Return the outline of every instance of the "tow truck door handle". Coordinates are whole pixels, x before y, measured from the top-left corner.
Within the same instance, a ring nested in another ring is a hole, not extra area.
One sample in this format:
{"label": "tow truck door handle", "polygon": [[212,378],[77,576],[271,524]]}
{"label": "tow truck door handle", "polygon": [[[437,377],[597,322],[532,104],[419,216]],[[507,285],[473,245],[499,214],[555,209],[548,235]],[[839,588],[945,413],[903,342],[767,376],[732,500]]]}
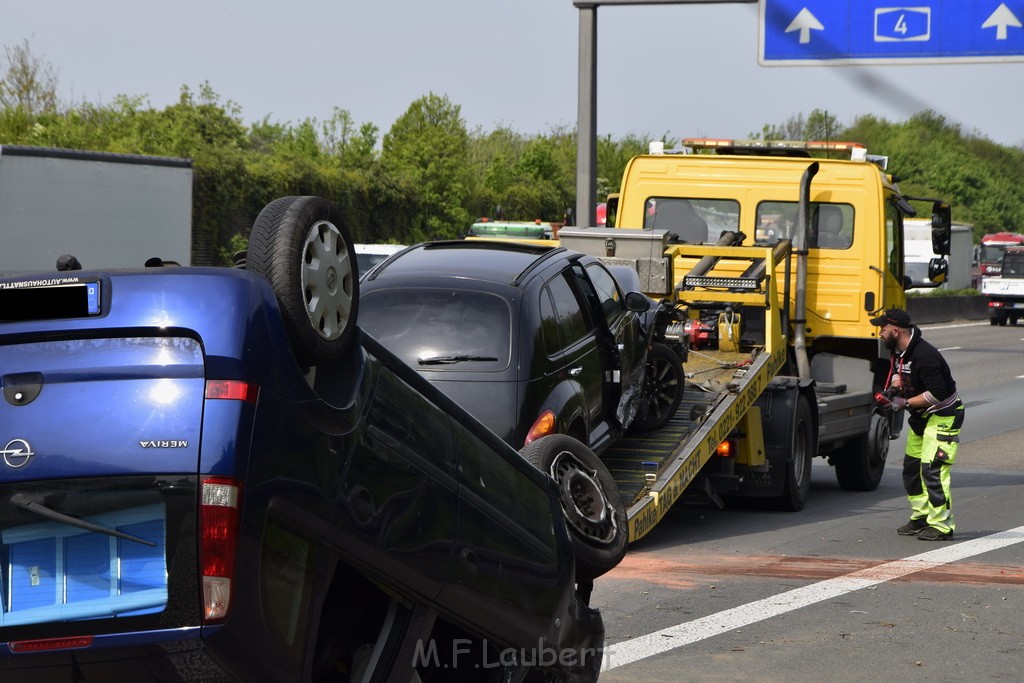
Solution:
{"label": "tow truck door handle", "polygon": [[573,377],[577,377],[582,373],[583,369],[581,366],[576,366],[569,369],[569,375]]}

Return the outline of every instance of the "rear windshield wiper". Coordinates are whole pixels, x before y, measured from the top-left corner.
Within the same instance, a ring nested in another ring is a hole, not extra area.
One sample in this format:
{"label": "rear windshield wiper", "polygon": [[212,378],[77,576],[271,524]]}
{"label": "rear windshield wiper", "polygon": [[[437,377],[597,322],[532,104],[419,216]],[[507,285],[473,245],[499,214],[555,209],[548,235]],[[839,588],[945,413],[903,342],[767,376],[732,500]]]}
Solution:
{"label": "rear windshield wiper", "polygon": [[454,364],[465,361],[497,361],[498,357],[490,356],[463,354],[454,354],[450,355],[442,355],[423,358],[417,358],[418,365]]}
{"label": "rear windshield wiper", "polygon": [[24,494],[16,493],[9,499],[12,505],[49,519],[87,530],[135,542],[152,547],[157,546],[154,542],[111,529],[60,513],[41,504],[30,500]]}

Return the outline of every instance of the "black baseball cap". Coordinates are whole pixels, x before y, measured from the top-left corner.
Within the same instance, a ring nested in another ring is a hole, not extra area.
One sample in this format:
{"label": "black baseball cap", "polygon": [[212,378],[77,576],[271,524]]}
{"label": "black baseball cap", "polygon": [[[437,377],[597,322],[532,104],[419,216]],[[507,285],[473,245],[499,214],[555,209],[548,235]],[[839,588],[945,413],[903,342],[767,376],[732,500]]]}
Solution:
{"label": "black baseball cap", "polygon": [[879,316],[872,318],[870,321],[872,325],[879,326],[891,325],[902,328],[910,328],[912,324],[909,315],[905,310],[892,308],[885,311]]}

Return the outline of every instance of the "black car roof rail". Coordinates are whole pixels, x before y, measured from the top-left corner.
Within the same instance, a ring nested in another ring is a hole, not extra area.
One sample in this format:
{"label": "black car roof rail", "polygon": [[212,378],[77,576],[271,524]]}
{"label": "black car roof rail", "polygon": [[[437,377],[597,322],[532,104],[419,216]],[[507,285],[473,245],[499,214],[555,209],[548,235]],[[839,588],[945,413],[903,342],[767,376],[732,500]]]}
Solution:
{"label": "black car roof rail", "polygon": [[[512,282],[512,286],[517,287],[521,284],[523,280],[527,277],[534,271],[546,263],[546,261],[561,255],[568,251],[565,247],[556,247],[543,254],[523,270]],[[571,256],[573,260],[577,259],[583,254]]]}
{"label": "black car roof rail", "polygon": [[[522,243],[512,241],[486,240],[435,240],[411,246],[399,253],[389,257],[388,262],[395,259],[401,254],[416,248],[431,249],[439,248],[450,249],[482,249],[500,251],[512,251],[536,254],[538,258],[517,275],[511,283],[512,286],[518,287],[527,276],[550,259],[569,251],[564,247],[558,247],[534,244],[526,242]],[[372,280],[386,269],[382,266],[374,269],[367,280]],[[582,254],[571,255],[572,260],[580,258]]]}

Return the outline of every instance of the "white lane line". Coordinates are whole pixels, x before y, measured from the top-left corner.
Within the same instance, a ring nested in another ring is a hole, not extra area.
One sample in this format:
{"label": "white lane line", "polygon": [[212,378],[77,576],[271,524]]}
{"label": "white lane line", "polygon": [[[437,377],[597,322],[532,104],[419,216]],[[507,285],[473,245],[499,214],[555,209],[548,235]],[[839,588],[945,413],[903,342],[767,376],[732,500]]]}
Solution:
{"label": "white lane line", "polygon": [[990,322],[970,322],[966,323],[941,323],[921,324],[920,327],[924,329],[949,329],[965,327],[980,326],[989,326]]}
{"label": "white lane line", "polygon": [[610,670],[739,628],[787,613],[791,611],[911,574],[1019,543],[1024,542],[1024,525],[977,539],[951,544],[907,558],[864,569],[842,576],[812,584],[702,618],[672,626],[652,633],[605,647],[602,670]]}
{"label": "white lane line", "polygon": [[941,352],[946,351],[959,350],[963,347],[957,346],[953,346],[955,347],[948,347],[937,349]]}

